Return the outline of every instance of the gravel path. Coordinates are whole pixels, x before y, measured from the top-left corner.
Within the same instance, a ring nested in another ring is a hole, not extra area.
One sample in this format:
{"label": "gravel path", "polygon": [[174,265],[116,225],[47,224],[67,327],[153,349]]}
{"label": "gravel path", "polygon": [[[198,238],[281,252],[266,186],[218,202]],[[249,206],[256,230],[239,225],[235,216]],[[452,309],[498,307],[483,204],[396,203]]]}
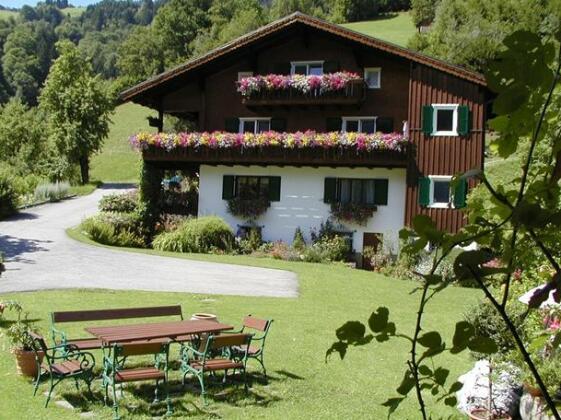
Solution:
{"label": "gravel path", "polygon": [[198,261],[164,257],[115,250],[80,243],[68,237],[64,230],[80,223],[82,219],[97,212],[97,202],[103,195],[127,188],[127,186],[112,184],[104,187],[87,196],[75,198],[56,203],[43,205],[25,210],[15,217],[0,223],[0,249],[7,259],[6,270],[0,278],[0,293],[8,292],[71,288],[97,288],[131,290],[165,291],[236,295],[284,297],[297,297],[298,283],[295,274],[287,271]]}

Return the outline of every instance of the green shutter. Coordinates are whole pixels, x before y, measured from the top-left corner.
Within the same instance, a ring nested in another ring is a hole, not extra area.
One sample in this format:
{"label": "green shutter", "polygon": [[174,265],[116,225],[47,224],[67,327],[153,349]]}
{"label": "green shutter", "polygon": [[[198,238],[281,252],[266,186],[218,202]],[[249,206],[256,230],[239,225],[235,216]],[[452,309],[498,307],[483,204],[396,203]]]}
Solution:
{"label": "green shutter", "polygon": [[462,136],[469,134],[470,128],[470,112],[467,106],[462,105],[458,107],[458,134]]}
{"label": "green shutter", "polygon": [[378,131],[384,133],[392,133],[394,130],[393,118],[391,117],[378,117],[376,120],[376,131]]}
{"label": "green shutter", "polygon": [[284,132],[286,131],[287,121],[285,118],[272,118],[271,120],[270,127],[272,131],[280,132]]}
{"label": "green shutter", "polygon": [[418,190],[419,205],[422,207],[427,207],[430,203],[430,178],[426,177],[421,177],[418,182],[418,186],[419,192]]}
{"label": "green shutter", "polygon": [[340,66],[338,61],[332,60],[328,60],[330,61],[325,61],[323,65],[323,73],[334,73],[339,71],[340,70]]}
{"label": "green shutter", "polygon": [[422,130],[425,135],[431,135],[433,131],[433,114],[434,110],[432,106],[428,105],[422,107]]}
{"label": "green shutter", "polygon": [[277,176],[273,176],[275,177],[269,177],[269,199],[271,202],[280,201],[281,193],[281,177]]}
{"label": "green shutter", "polygon": [[387,205],[388,201],[388,185],[389,183],[387,179],[374,179],[374,204],[379,205]]}
{"label": "green shutter", "polygon": [[325,178],[324,183],[324,203],[330,203],[336,201],[336,188],[337,180],[338,179],[329,177],[330,178]]}
{"label": "green shutter", "polygon": [[454,193],[453,201],[455,209],[456,208],[463,208],[466,206],[467,188],[467,180],[465,179],[461,179],[456,186]]}
{"label": "green shutter", "polygon": [[234,195],[235,177],[231,175],[224,175],[223,178],[222,199],[225,200],[233,199]]}
{"label": "green shutter", "polygon": [[239,131],[239,120],[236,116],[232,118],[226,118],[225,123],[225,131],[227,132],[234,133],[238,133]]}
{"label": "green shutter", "polygon": [[291,63],[289,62],[281,62],[279,63],[275,63],[273,67],[273,74],[289,75],[291,71]]}
{"label": "green shutter", "polygon": [[326,120],[326,130],[327,132],[331,132],[335,131],[340,132],[342,129],[342,119],[339,117],[328,117]]}

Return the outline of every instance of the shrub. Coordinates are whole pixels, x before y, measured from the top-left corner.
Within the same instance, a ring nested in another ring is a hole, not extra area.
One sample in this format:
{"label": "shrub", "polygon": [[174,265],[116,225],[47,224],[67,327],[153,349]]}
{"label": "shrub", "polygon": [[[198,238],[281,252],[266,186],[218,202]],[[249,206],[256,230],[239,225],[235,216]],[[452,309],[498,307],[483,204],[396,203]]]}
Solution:
{"label": "shrub", "polygon": [[141,229],[140,224],[140,216],[133,214],[112,214],[102,213],[102,214],[86,219],[81,223],[80,227],[82,231],[93,240],[101,244],[124,247],[144,247],[145,243],[139,230]]}
{"label": "shrub", "polygon": [[326,237],[320,239],[311,245],[305,248],[303,252],[303,257],[304,261],[311,262],[342,261],[344,261],[348,256],[351,250],[348,241],[344,238],[340,236],[333,236],[332,238]]}
{"label": "shrub", "polygon": [[164,251],[205,253],[212,252],[216,250],[227,251],[231,251],[234,240],[233,232],[229,225],[221,218],[214,216],[187,219],[177,230],[170,232],[165,232],[157,235],[152,244],[155,249]]}
{"label": "shrub", "polygon": [[99,207],[100,211],[105,212],[117,212],[126,213],[135,212],[138,208],[138,202],[139,200],[137,191],[131,191],[126,193],[118,193],[106,195],[101,199],[99,203]]}
{"label": "shrub", "polygon": [[177,228],[190,217],[182,214],[178,214],[164,213],[160,215],[160,219],[156,226],[156,231],[159,233],[164,232],[162,231],[170,232],[177,229]]}
{"label": "shrub", "polygon": [[94,241],[100,243],[109,245],[113,245],[116,240],[116,235],[115,228],[109,223],[100,219],[97,215],[83,220],[80,226],[81,231],[89,237]]}
{"label": "shrub", "polygon": [[303,233],[300,227],[299,227],[297,228],[296,228],[292,244],[292,247],[297,250],[302,250],[306,247],[306,243],[304,238]]}
{"label": "shrub", "polygon": [[0,173],[0,219],[4,218],[16,213],[18,204],[18,195],[14,183],[14,178],[8,174],[4,173]]}
{"label": "shrub", "polygon": [[58,201],[64,198],[69,195],[70,185],[67,181],[59,182],[58,181],[54,183],[45,183],[37,185],[34,192],[34,199],[36,202],[49,201],[53,202]]}

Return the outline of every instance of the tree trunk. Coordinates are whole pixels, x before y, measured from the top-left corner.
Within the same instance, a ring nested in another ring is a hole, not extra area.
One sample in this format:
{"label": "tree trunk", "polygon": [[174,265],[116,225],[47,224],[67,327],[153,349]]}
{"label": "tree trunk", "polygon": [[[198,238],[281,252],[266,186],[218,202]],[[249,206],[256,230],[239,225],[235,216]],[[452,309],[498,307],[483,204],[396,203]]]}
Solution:
{"label": "tree trunk", "polygon": [[82,156],[79,160],[81,176],[81,182],[83,185],[89,183],[89,158],[86,154],[86,156]]}

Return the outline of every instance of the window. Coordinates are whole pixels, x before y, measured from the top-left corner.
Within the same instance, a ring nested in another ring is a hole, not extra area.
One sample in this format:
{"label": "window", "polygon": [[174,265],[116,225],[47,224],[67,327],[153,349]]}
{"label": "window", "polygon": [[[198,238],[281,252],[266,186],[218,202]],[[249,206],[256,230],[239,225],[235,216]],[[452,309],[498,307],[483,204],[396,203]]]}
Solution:
{"label": "window", "polygon": [[323,61],[295,61],[291,63],[291,74],[314,75],[323,75]]}
{"label": "window", "polygon": [[343,117],[342,122],[342,132],[358,132],[371,134],[376,132],[376,117]]}
{"label": "window", "polygon": [[247,132],[256,134],[267,131],[271,131],[271,118],[239,118],[239,133],[247,133]]}
{"label": "window", "polygon": [[249,77],[253,76],[253,72],[249,71],[241,71],[243,72],[238,72],[237,80],[239,81],[243,78]]}
{"label": "window", "polygon": [[373,67],[369,68],[364,68],[364,79],[369,89],[379,89],[381,86],[381,68],[377,67]]}
{"label": "window", "polygon": [[329,203],[336,202],[345,204],[350,203],[368,205],[387,205],[388,195],[388,179],[364,179],[342,178],[325,178],[324,195],[324,202]]}
{"label": "window", "polygon": [[433,128],[432,135],[451,135],[455,136],[458,135],[458,105],[452,104],[437,104],[433,105],[433,122],[432,124]]}
{"label": "window", "polygon": [[266,197],[271,201],[280,201],[280,193],[281,177],[275,176],[223,175],[223,182],[222,199],[227,200],[237,197],[244,199],[254,199],[262,197]]}
{"label": "window", "polygon": [[444,176],[430,175],[430,176],[419,179],[419,204],[424,207],[437,208],[460,208],[465,207],[465,203],[467,191],[467,183],[465,179],[459,180],[454,190],[451,189],[451,184],[452,176]]}

